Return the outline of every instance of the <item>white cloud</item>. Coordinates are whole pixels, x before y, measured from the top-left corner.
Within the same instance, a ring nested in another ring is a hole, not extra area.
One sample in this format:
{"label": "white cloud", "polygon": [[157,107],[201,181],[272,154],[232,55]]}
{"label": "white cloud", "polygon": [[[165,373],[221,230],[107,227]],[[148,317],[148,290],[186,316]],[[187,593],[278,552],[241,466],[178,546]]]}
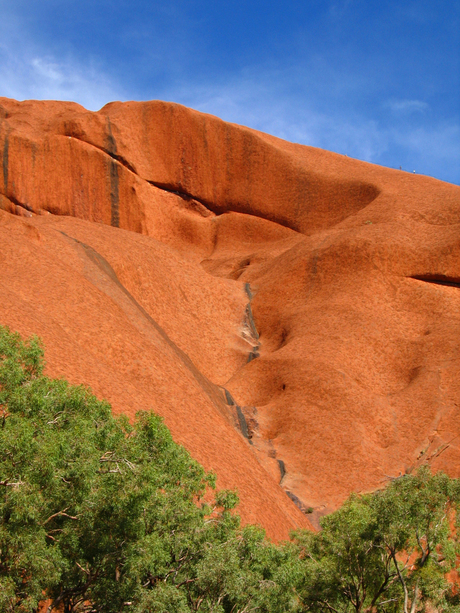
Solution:
{"label": "white cloud", "polygon": [[451,122],[453,123],[444,123],[438,126],[424,127],[420,127],[402,132],[394,130],[392,134],[392,140],[397,144],[408,148],[415,152],[420,156],[425,155],[434,161],[458,166],[460,163],[460,124]]}
{"label": "white cloud", "polygon": [[420,100],[408,100],[410,99],[394,100],[395,99],[387,101],[386,106],[396,113],[405,113],[420,112],[424,112],[430,108],[428,103]]}
{"label": "white cloud", "polygon": [[105,74],[94,65],[85,66],[69,58],[58,61],[52,57],[44,55],[21,54],[13,53],[3,46],[0,49],[0,95],[20,100],[27,99],[45,99],[68,100],[77,102],[90,110],[97,110],[110,101],[122,98],[121,88],[115,86]]}
{"label": "white cloud", "polygon": [[5,10],[9,7],[2,7],[2,19],[0,23],[0,95],[20,100],[29,99],[44,99],[71,100],[79,103],[91,110],[97,110],[109,101],[123,98],[122,88],[111,80],[95,61],[84,62],[69,54],[57,58],[34,42],[34,38],[19,14]]}

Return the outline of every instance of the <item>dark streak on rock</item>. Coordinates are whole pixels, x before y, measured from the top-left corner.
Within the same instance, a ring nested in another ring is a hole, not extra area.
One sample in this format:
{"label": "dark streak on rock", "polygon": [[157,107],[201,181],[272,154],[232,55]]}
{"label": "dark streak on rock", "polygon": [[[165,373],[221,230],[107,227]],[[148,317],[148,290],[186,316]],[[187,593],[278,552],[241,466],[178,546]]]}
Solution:
{"label": "dark streak on rock", "polygon": [[226,401],[229,406],[235,406],[236,404],[230,392],[225,388],[223,388],[224,390]]}
{"label": "dark streak on rock", "polygon": [[258,350],[259,348],[259,346],[254,346],[251,352],[249,353],[247,363],[248,363],[257,358],[260,357],[260,354]]}
{"label": "dark streak on rock", "polygon": [[109,164],[110,186],[111,212],[111,226],[119,228],[119,186],[118,165],[114,160],[110,159]]}
{"label": "dark streak on rock", "polygon": [[250,301],[253,299],[254,295],[252,292],[250,285],[247,281],[244,286],[245,291]]}
{"label": "dark streak on rock", "polygon": [[107,151],[111,156],[115,156],[117,149],[116,141],[114,137],[112,132],[111,123],[109,118],[107,118],[107,126],[108,132],[106,136],[106,145]]}
{"label": "dark streak on rock", "polygon": [[[251,302],[254,295],[253,294],[249,283],[245,283],[244,286],[245,293],[247,294],[249,301],[246,307],[245,316],[246,324],[249,329],[251,337],[257,341],[259,340],[259,334],[256,327],[252,311]],[[259,349],[260,347],[260,343],[255,344],[257,345],[253,345],[252,349],[248,355],[247,363],[248,363],[255,359],[260,357]]]}
{"label": "dark streak on rock", "polygon": [[6,194],[8,185],[8,175],[9,153],[9,137],[8,132],[5,136],[3,151],[3,157],[2,161],[3,169],[3,174],[4,190]]}
{"label": "dark streak on rock", "polygon": [[107,124],[108,132],[106,136],[106,145],[107,151],[110,157],[108,161],[108,167],[110,183],[111,216],[111,226],[119,228],[119,184],[118,165],[115,157],[117,148],[115,139],[112,133],[110,119],[107,117]]}
{"label": "dark streak on rock", "polygon": [[286,491],[287,496],[294,502],[294,503],[304,514],[308,514],[312,513],[313,509],[309,507],[306,507],[302,501],[293,493],[287,490]]}
{"label": "dark streak on rock", "polygon": [[249,302],[246,308],[246,317],[251,331],[253,335],[258,341],[259,336],[254,320],[251,305]]}
{"label": "dark streak on rock", "polygon": [[252,446],[251,436],[247,422],[244,414],[241,408],[235,401],[233,397],[229,391],[225,388],[221,387],[224,393],[226,402],[228,406],[233,407],[236,413],[238,420],[234,425],[239,425],[239,429],[243,435],[248,441]]}
{"label": "dark streak on rock", "polygon": [[280,472],[280,480],[279,484],[281,484],[286,474],[285,464],[283,460],[278,459],[277,461],[279,466]]}
{"label": "dark streak on rock", "polygon": [[245,438],[249,441],[250,445],[252,442],[250,439],[249,431],[245,417],[241,409],[238,405],[236,405],[236,409],[238,417],[241,432]]}
{"label": "dark streak on rock", "polygon": [[111,131],[111,127],[110,120],[108,120],[109,129],[109,133],[107,135],[106,148],[102,148],[95,145],[91,143],[88,143],[82,139],[75,136],[72,137],[77,140],[81,140],[86,144],[98,149],[118,162],[127,169],[134,174],[139,176],[134,167],[122,156],[117,153],[116,141]]}

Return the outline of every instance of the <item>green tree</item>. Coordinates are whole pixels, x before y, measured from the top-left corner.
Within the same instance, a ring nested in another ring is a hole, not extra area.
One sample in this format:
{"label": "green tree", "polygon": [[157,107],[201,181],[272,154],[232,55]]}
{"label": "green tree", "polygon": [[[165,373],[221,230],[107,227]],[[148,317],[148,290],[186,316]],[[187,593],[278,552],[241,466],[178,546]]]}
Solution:
{"label": "green tree", "polygon": [[139,413],[133,426],[124,417],[114,418],[107,403],[99,401],[86,388],[70,386],[64,381],[51,380],[43,375],[43,352],[37,338],[26,342],[5,328],[0,328],[0,611],[34,612],[45,595],[53,600],[50,611],[60,606],[67,612],[87,609],[93,611],[188,611],[196,608],[197,592],[210,591],[201,562],[217,543],[223,551],[230,540],[238,542],[239,518],[230,512],[238,500],[233,493],[219,492],[213,508],[202,501],[206,490],[214,487],[214,476],[209,474],[181,447],[173,442],[169,432],[157,416],[148,412]]}
{"label": "green tree", "polygon": [[323,520],[319,534],[298,533],[296,537],[303,559],[304,570],[298,591],[302,604],[301,611],[366,612],[380,611],[412,613],[434,607],[441,611],[458,611],[451,587],[446,578],[446,573],[455,565],[456,541],[451,522],[458,507],[459,495],[459,483],[442,473],[432,475],[428,467],[424,467],[415,474],[395,479],[384,489],[365,496],[352,495],[343,507]]}

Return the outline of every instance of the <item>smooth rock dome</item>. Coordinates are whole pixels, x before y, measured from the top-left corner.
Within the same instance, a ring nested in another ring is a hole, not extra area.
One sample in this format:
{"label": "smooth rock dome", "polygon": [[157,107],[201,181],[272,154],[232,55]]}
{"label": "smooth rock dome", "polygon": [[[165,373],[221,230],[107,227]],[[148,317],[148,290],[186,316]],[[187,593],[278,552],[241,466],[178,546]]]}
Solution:
{"label": "smooth rock dome", "polygon": [[137,410],[150,408],[163,416],[176,441],[184,445],[205,468],[217,472],[219,487],[239,489],[242,520],[262,524],[273,539],[286,538],[293,527],[317,525],[319,516],[339,506],[351,491],[369,491],[425,462],[458,478],[460,465],[460,187],[429,178],[365,163],[326,151],[287,142],[177,105],[160,101],[112,103],[94,114],[73,103],[0,99],[0,252],[1,278],[0,323],[27,335],[38,334],[45,342],[48,374],[91,386],[96,395],[107,398],[115,411],[132,416]]}

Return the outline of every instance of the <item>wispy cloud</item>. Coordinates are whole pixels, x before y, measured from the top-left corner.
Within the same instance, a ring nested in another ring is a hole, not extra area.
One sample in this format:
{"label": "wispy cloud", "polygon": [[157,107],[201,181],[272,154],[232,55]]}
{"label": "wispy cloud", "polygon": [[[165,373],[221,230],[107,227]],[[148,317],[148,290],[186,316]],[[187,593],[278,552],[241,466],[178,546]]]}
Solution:
{"label": "wispy cloud", "polygon": [[69,53],[56,57],[47,50],[37,45],[23,22],[18,15],[10,14],[5,10],[0,25],[0,95],[20,100],[27,99],[46,99],[71,100],[79,103],[91,110],[96,110],[109,101],[123,97],[122,87],[108,77],[94,59],[83,62],[76,56]]}
{"label": "wispy cloud", "polygon": [[98,110],[108,101],[122,98],[120,88],[113,84],[107,76],[94,65],[84,66],[70,58],[59,61],[49,56],[31,55],[25,54],[21,55],[13,54],[4,48],[0,48],[0,95],[20,100],[25,99],[44,99],[71,100],[79,103],[91,110]]}
{"label": "wispy cloud", "polygon": [[402,113],[425,112],[430,108],[428,103],[420,100],[408,100],[410,99],[394,100],[395,99],[387,101],[386,105],[392,111],[396,113]]}
{"label": "wispy cloud", "polygon": [[425,157],[429,158],[432,162],[438,166],[460,168],[460,123],[451,122],[433,126],[413,128],[402,132],[399,130],[392,130],[391,134],[391,138],[394,143],[410,150],[417,155],[419,160]]}

